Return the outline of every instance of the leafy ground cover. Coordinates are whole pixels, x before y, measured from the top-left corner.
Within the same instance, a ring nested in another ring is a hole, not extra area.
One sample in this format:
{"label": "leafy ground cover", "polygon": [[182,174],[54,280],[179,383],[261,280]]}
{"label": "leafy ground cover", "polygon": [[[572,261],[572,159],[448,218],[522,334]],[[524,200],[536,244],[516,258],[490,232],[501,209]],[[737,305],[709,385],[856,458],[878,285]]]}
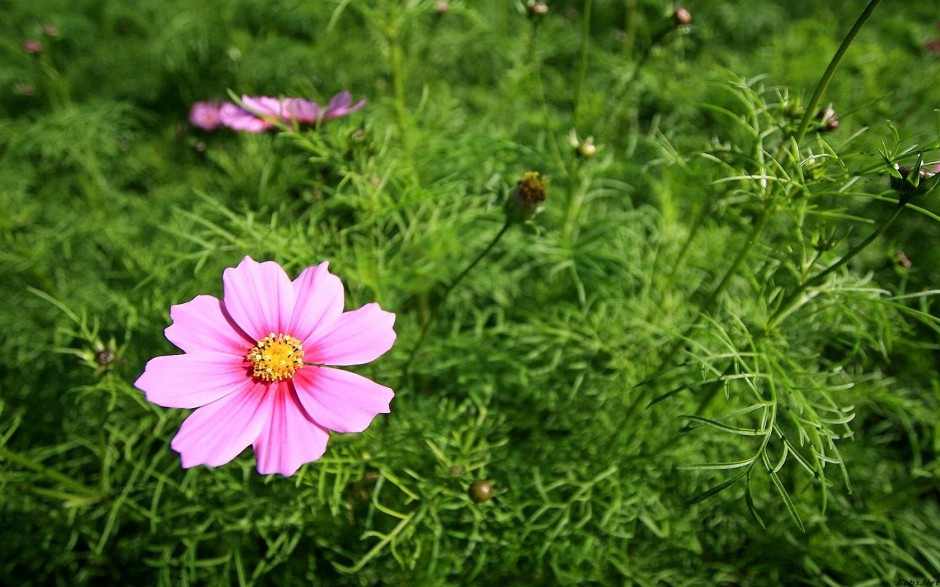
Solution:
{"label": "leafy ground cover", "polygon": [[[402,0],[97,2],[3,2],[0,78],[0,293],[5,304],[0,316],[0,582],[9,584],[640,585],[890,584],[940,579],[940,383],[938,379],[938,195],[932,175],[939,157],[937,7],[915,2],[694,1],[684,15],[671,3],[636,0],[523,2]],[[361,434],[333,434],[326,454],[289,477],[257,474],[250,450],[223,466],[184,469],[170,443],[189,411],[153,406],[134,385],[150,358],[179,352],[164,336],[170,307],[202,294],[222,296],[222,272],[247,257],[280,262],[291,276],[326,259],[345,285],[347,309],[375,301],[396,315],[397,342],[380,360],[350,369],[395,389],[391,409]],[[303,97],[321,104],[345,89],[368,103],[355,113],[309,128],[252,133],[195,128],[186,118],[192,103],[242,96]],[[529,171],[548,183],[539,214],[507,225],[504,204]]]}

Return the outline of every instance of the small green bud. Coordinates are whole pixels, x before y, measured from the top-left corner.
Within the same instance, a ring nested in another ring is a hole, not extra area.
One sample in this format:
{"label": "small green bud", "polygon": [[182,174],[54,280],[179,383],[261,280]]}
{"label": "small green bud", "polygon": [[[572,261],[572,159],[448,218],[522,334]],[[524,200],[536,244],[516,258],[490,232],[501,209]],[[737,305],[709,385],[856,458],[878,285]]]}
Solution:
{"label": "small green bud", "polygon": [[504,206],[504,210],[509,223],[521,223],[533,217],[538,210],[540,203],[546,199],[546,185],[539,177],[539,172],[526,172],[523,177],[508,194]]}
{"label": "small green bud", "polygon": [[594,137],[590,136],[585,139],[579,139],[576,132],[573,128],[570,132],[568,137],[569,143],[579,157],[587,159],[592,157],[596,154],[597,148],[593,143]]}
{"label": "small green bud", "polygon": [[475,503],[481,503],[490,501],[493,497],[493,484],[491,481],[483,479],[478,479],[470,484],[468,488],[468,494]]}

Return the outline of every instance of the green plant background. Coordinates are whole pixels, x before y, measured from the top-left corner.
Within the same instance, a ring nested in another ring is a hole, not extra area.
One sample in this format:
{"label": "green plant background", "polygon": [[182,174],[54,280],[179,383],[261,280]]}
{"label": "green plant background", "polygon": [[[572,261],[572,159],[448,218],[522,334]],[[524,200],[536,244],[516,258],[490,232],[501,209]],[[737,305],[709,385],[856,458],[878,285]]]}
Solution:
{"label": "green plant background", "polygon": [[[823,99],[840,115],[837,132],[809,131],[795,156],[786,134],[864,4],[860,2],[693,1],[690,29],[673,30],[670,3],[639,0],[551,1],[548,16],[531,19],[522,4],[501,0],[454,1],[445,15],[424,0],[0,2],[0,297],[0,584],[642,585],[893,584],[906,579],[940,579],[940,463],[937,285],[940,274],[936,193],[927,194],[773,329],[761,328],[802,276],[832,264],[889,217],[895,206],[885,161],[938,160],[940,55],[925,50],[940,14],[931,3],[885,0],[857,37]],[[149,405],[132,385],[149,357],[177,352],[163,337],[169,307],[204,293],[221,295],[221,271],[247,256],[279,261],[292,275],[327,258],[347,288],[347,308],[374,301],[397,314],[398,343],[384,358],[355,370],[397,390],[391,411],[359,436],[334,435],[326,455],[291,478],[257,476],[250,450],[222,468],[184,470],[168,443],[187,413]],[[198,131],[185,121],[191,102],[240,94],[311,97],[321,102],[347,88],[367,107],[316,131],[256,135]],[[440,293],[501,228],[503,194],[528,170],[539,170],[550,184],[542,215],[508,233],[445,301]],[[594,158],[580,159],[567,141],[572,130],[598,147]],[[491,483],[494,498],[477,503],[467,491],[479,479]],[[420,331],[438,306],[443,310],[409,364]],[[740,250],[748,254],[725,287],[715,288]],[[44,42],[39,56],[22,50],[26,38]],[[768,413],[780,414],[780,432],[766,433]],[[714,466],[754,459],[752,468]]]}

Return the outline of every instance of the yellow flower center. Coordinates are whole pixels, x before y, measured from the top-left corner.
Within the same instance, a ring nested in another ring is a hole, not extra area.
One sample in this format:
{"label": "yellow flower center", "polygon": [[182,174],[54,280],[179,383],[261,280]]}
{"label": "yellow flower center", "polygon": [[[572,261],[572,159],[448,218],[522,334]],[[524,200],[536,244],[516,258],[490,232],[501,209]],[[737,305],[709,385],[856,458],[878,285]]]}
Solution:
{"label": "yellow flower center", "polygon": [[271,333],[250,350],[245,359],[253,365],[252,372],[253,377],[269,382],[278,381],[292,378],[295,372],[304,366],[303,359],[304,353],[301,343],[298,339],[282,334]]}

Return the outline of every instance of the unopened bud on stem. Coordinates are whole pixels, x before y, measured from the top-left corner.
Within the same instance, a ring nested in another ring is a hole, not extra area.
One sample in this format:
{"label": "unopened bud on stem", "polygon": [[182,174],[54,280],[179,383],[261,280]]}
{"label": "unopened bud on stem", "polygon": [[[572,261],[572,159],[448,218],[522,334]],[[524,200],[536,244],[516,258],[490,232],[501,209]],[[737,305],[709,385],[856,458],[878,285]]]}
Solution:
{"label": "unopened bud on stem", "polygon": [[504,210],[509,223],[521,223],[533,217],[538,210],[540,203],[546,199],[546,185],[540,178],[538,172],[526,172],[523,177],[509,193],[504,206]]}

